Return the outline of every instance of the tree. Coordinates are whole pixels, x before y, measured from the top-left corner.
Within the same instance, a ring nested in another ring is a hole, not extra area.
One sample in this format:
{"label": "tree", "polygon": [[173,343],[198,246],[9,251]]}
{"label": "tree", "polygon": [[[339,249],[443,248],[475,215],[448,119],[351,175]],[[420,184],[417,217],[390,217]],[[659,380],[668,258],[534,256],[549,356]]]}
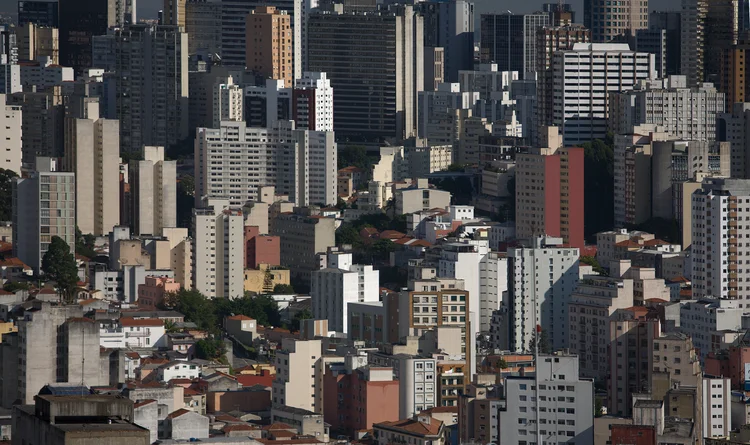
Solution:
{"label": "tree", "polygon": [[63,301],[67,304],[73,304],[75,297],[75,293],[79,279],[78,274],[78,268],[73,253],[71,253],[69,245],[61,238],[57,236],[53,236],[47,252],[45,254],[42,261],[42,270],[47,278],[55,282],[57,290]]}
{"label": "tree", "polygon": [[174,333],[179,332],[179,330],[174,321],[169,320],[165,320],[164,327],[165,325],[165,332],[168,333]]}
{"label": "tree", "polygon": [[388,239],[379,239],[371,245],[369,250],[373,259],[384,260],[382,261],[389,259],[390,253],[398,249],[399,246],[392,241]]}
{"label": "tree", "polygon": [[19,290],[23,290],[27,291],[31,289],[31,285],[27,282],[6,282],[3,287],[3,290],[7,292],[12,292],[14,293]]}
{"label": "tree", "polygon": [[606,275],[606,270],[601,266],[596,258],[592,256],[586,256],[580,257],[580,263],[592,266],[594,272],[600,275]]}
{"label": "tree", "polygon": [[[552,353],[552,348],[547,334],[545,330],[540,330],[539,337],[539,353],[548,354]],[[534,333],[529,343],[529,350],[534,352],[537,337],[537,333]]]}
{"label": "tree", "polygon": [[[197,290],[190,290],[182,289],[175,294],[174,300],[174,309],[184,315],[186,320],[194,322],[201,328],[206,330],[215,331],[218,326],[216,314],[214,308],[214,303]],[[224,299],[215,299],[218,300],[226,300]]]}
{"label": "tree", "polygon": [[496,367],[503,370],[508,368],[508,365],[505,359],[501,358],[497,361],[496,366]]}
{"label": "tree", "polygon": [[296,292],[295,291],[292,285],[288,284],[283,284],[279,283],[274,286],[273,291],[274,294],[293,294]]}
{"label": "tree", "polygon": [[220,336],[213,335],[197,341],[195,347],[196,356],[201,359],[208,360],[217,360],[221,361],[226,353],[226,346]]}
{"label": "tree", "polygon": [[292,320],[290,329],[292,332],[296,332],[300,330],[301,322],[302,320],[311,319],[313,318],[312,314],[306,309],[305,309],[297,313],[296,313]]}
{"label": "tree", "polygon": [[17,178],[17,174],[14,171],[0,168],[0,221],[10,221],[12,218],[12,188],[13,178]]}
{"label": "tree", "polygon": [[94,251],[96,237],[92,234],[83,234],[77,226],[75,229],[76,238],[75,253],[85,256],[89,258],[93,258],[97,256],[95,249]]}
{"label": "tree", "polygon": [[366,146],[347,146],[338,151],[338,168],[341,169],[346,167],[353,166],[362,169],[366,175],[369,175],[374,161],[367,154]]}
{"label": "tree", "polygon": [[194,196],[195,190],[195,184],[193,176],[189,175],[182,175],[180,178],[177,189],[176,203],[177,221],[179,227],[190,227],[195,200]]}
{"label": "tree", "polygon": [[584,182],[585,186],[584,207],[584,232],[587,237],[604,230],[610,230],[614,223],[614,207],[613,203],[614,189],[614,136],[609,132],[604,140],[597,139],[580,145],[584,148]]}

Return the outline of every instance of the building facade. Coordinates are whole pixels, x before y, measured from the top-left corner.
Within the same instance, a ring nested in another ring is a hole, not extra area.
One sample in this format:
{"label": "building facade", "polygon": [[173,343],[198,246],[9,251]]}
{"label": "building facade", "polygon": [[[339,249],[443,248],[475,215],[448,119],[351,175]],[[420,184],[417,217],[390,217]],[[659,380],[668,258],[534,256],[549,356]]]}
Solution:
{"label": "building facade", "polygon": [[517,71],[521,73],[537,71],[537,52],[536,39],[537,31],[549,24],[549,15],[542,12],[526,14],[513,14],[509,12],[501,14],[481,14],[481,34],[480,63],[498,63],[498,71]]}

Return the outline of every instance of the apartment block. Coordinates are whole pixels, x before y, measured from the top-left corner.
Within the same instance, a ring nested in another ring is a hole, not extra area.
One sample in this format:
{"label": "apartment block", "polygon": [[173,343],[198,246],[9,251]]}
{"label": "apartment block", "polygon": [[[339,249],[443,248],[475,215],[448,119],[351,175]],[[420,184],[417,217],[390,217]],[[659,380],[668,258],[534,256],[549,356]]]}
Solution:
{"label": "apartment block", "polygon": [[[571,50],[560,51],[554,54],[551,62],[553,79],[552,90],[563,94],[553,95],[552,108],[552,124],[561,127],[566,147],[595,139],[602,139],[606,136],[610,93],[631,89],[639,80],[656,79],[656,73],[654,55],[630,50],[628,44],[619,44],[575,43]],[[603,82],[596,76],[589,76],[590,72],[604,72]],[[568,85],[577,85],[573,89]]]}
{"label": "apartment block", "polygon": [[215,0],[209,0],[205,1],[197,0],[189,0],[185,5],[185,31],[188,35],[188,46],[190,54],[221,54],[222,34],[222,2]]}
{"label": "apartment block", "polygon": [[438,397],[437,392],[438,383],[437,378],[437,359],[422,357],[403,353],[390,355],[382,353],[368,353],[368,360],[371,366],[384,367],[391,367],[394,371],[394,376],[399,382],[399,419],[409,418],[423,411],[437,406]]}
{"label": "apartment block", "polygon": [[737,300],[717,299],[703,300],[686,301],[680,305],[680,331],[690,336],[700,355],[702,361],[711,353],[717,354],[721,352],[722,346],[717,339],[721,337],[721,331],[739,331],[742,326],[742,319],[746,310],[740,308]]}
{"label": "apartment block", "polygon": [[[64,97],[61,86],[55,86],[42,91],[33,91],[19,92],[6,96],[8,106],[19,106],[22,125],[21,132],[23,136],[21,141],[22,145],[22,162],[25,167],[32,169],[37,156],[52,157],[60,157],[64,152],[64,124],[65,114]],[[10,131],[11,138],[4,142],[11,145],[18,142]],[[12,119],[14,114],[6,114],[5,119]],[[7,155],[14,153],[6,151]],[[0,104],[4,102],[0,99]]]}
{"label": "apartment block", "polygon": [[[445,82],[456,82],[460,71],[473,68],[473,51],[475,40],[475,11],[473,3],[463,0],[449,2],[423,2],[419,4],[420,12],[424,17],[424,23],[425,47],[438,49],[442,47],[443,70]],[[429,90],[426,80],[425,90]]]}
{"label": "apartment block", "polygon": [[202,207],[194,209],[193,218],[193,262],[192,266],[193,288],[201,292],[209,298],[241,298],[244,294],[244,249],[243,245],[244,237],[243,225],[244,219],[240,208],[232,207],[228,200],[206,199]]}
{"label": "apartment block", "polygon": [[187,0],[164,0],[163,5],[162,16],[163,24],[177,26],[185,28],[186,24],[186,6]]}
{"label": "apartment block", "polygon": [[75,174],[71,172],[62,172],[58,170],[57,160],[48,158],[37,158],[36,167],[26,178],[13,178],[13,236],[14,256],[33,268],[36,273],[40,273],[43,258],[49,247],[53,236],[57,236],[64,240],[72,249],[75,245]]}
{"label": "apartment block", "polygon": [[551,140],[551,148],[531,149],[516,156],[516,237],[521,239],[544,235],[562,237],[566,243],[579,248],[584,246],[583,230],[584,192],[583,188],[584,164],[583,148],[573,147],[558,148],[561,141],[559,137]]}
{"label": "apartment block", "polygon": [[19,60],[33,61],[41,57],[49,57],[51,64],[59,64],[59,33],[57,28],[37,26],[35,23],[28,22],[16,28],[16,40],[18,47],[18,54]]}
{"label": "apartment block", "polygon": [[704,71],[706,59],[705,55],[706,29],[706,18],[708,10],[708,1],[704,0],[682,0],[680,13],[681,17],[680,30],[680,73],[687,77],[688,86],[693,86],[704,81]]}
{"label": "apartment block", "polygon": [[3,112],[0,115],[0,127],[6,128],[4,132],[5,136],[0,142],[0,149],[3,154],[0,158],[0,168],[12,171],[19,175],[21,174],[23,146],[22,141],[22,106],[6,104],[8,96],[0,93],[0,104],[3,108]]}
{"label": "apartment block", "polygon": [[507,13],[497,14],[482,14],[480,20],[481,32],[480,63],[498,63],[498,71],[516,71],[520,73],[532,72],[536,71],[537,55],[536,39],[537,31],[545,26],[549,25],[549,18],[548,14],[541,12],[526,14],[512,14],[509,10]]}
{"label": "apartment block", "polygon": [[272,407],[288,407],[317,412],[322,408],[316,405],[316,386],[321,383],[317,382],[315,372],[316,365],[322,358],[321,340],[299,340],[291,338],[285,338],[282,342],[281,349],[277,350],[275,359],[276,377],[273,383]]}
{"label": "apartment block", "polygon": [[638,30],[647,29],[649,24],[649,14],[648,1],[638,0],[632,0],[626,1],[616,7],[602,0],[590,0],[586,5],[584,16],[584,26],[592,30],[592,42],[603,43],[613,41],[620,41],[634,36]]}
{"label": "apartment block", "polygon": [[290,269],[292,277],[310,281],[312,272],[320,268],[320,263],[318,255],[326,253],[329,247],[335,246],[335,219],[321,216],[309,208],[295,208],[293,213],[286,213],[277,215],[273,222],[270,234],[281,237],[281,265]]}
{"label": "apartment block", "polygon": [[160,146],[142,146],[143,160],[130,161],[128,170],[130,191],[129,195],[131,203],[130,207],[131,213],[129,222],[135,234],[159,234],[166,228],[177,227],[176,216],[176,161],[164,161],[164,147]]}
{"label": "apartment block", "polygon": [[333,117],[334,113],[333,90],[330,80],[325,72],[311,72],[305,71],[302,77],[295,80],[292,96],[292,118],[295,122],[298,129],[317,131],[334,131]]}
{"label": "apartment block", "polygon": [[65,122],[65,170],[76,174],[76,223],[82,233],[103,236],[111,232],[114,227],[120,224],[120,196],[119,183],[113,179],[119,177],[119,121],[99,118],[99,102],[95,100],[87,102],[85,115],[80,118],[68,117]]}
{"label": "apartment block", "polygon": [[294,78],[292,40],[293,42],[292,17],[283,10],[278,10],[273,6],[261,6],[255,8],[247,17],[246,27],[247,31],[246,40],[246,64],[247,68],[267,78],[284,80],[286,84],[291,85]]}
{"label": "apartment block", "polygon": [[704,438],[723,438],[728,437],[732,428],[732,421],[733,416],[731,386],[731,382],[729,378],[717,377],[702,377],[702,383],[703,398],[702,417],[703,432],[702,434]]}
{"label": "apartment block", "polygon": [[451,144],[458,139],[458,134],[446,136],[440,130],[444,120],[457,110],[471,110],[480,96],[478,92],[462,92],[459,83],[443,83],[438,86],[436,91],[419,91],[418,118],[418,137],[426,138],[432,145]]}
{"label": "apartment block", "polygon": [[750,179],[750,158],[747,154],[750,143],[750,134],[747,129],[750,128],[750,103],[732,103],[729,112],[717,114],[716,130],[716,140],[731,143],[731,152],[730,173],[732,178],[739,178]]}

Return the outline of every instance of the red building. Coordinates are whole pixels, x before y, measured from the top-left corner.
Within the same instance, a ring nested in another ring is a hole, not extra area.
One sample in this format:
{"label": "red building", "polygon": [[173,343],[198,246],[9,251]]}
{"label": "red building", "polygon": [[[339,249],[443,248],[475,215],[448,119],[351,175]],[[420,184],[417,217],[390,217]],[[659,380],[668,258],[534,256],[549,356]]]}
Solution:
{"label": "red building", "polygon": [[257,226],[246,226],[244,235],[245,247],[245,269],[257,269],[259,264],[266,264],[276,266],[280,265],[280,240],[279,236],[260,235]]}
{"label": "red building", "polygon": [[611,445],[656,445],[656,431],[654,426],[618,424],[612,424],[611,429]]}
{"label": "red building", "polygon": [[324,377],[324,387],[327,388],[324,395],[324,420],[331,425],[331,430],[340,431],[352,436],[356,430],[371,429],[374,423],[398,420],[399,416],[399,382],[393,379],[393,368],[365,367],[354,369],[357,357],[348,358],[345,367],[328,367]]}
{"label": "red building", "polygon": [[728,351],[717,354],[709,353],[705,360],[704,371],[705,375],[730,377],[731,381],[732,389],[739,390],[737,389],[746,390],[750,385],[750,380],[746,380],[746,368],[750,363],[750,346],[743,343],[741,347],[734,345],[730,347]]}

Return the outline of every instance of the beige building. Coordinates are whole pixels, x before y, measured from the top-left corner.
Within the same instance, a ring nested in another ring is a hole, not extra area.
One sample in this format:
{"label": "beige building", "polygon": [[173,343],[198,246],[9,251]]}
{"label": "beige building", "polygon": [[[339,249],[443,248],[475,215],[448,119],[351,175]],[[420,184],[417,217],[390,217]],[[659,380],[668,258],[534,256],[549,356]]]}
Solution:
{"label": "beige building", "polygon": [[275,285],[280,284],[290,284],[290,274],[288,269],[273,267],[265,264],[261,264],[258,269],[244,269],[244,288],[245,292],[264,293],[272,292]]}
{"label": "beige building", "polygon": [[649,233],[640,231],[629,231],[625,229],[618,229],[616,230],[601,232],[596,234],[596,246],[597,250],[596,257],[600,265],[605,268],[609,267],[611,261],[615,260],[624,259],[619,256],[617,247],[620,243],[634,239],[645,241],[653,240],[655,236]]}
{"label": "beige building", "polygon": [[267,78],[284,80],[285,85],[293,85],[294,78],[293,63],[291,16],[284,11],[278,10],[273,6],[260,6],[247,16],[246,27],[246,68]]}
{"label": "beige building", "polygon": [[84,117],[80,118],[67,118],[65,124],[65,170],[76,173],[76,223],[82,233],[102,236],[111,232],[113,227],[120,223],[120,197],[119,182],[115,180],[119,175],[119,121],[100,118],[98,99],[86,101]]}
{"label": "beige building", "polygon": [[18,49],[18,56],[19,60],[27,60],[34,61],[41,57],[49,57],[51,64],[55,65],[59,64],[59,30],[56,28],[38,26],[31,22],[16,27],[16,38]]}
{"label": "beige building", "polygon": [[428,180],[423,178],[417,178],[413,187],[398,189],[394,188],[393,194],[394,198],[396,215],[404,215],[424,210],[428,210],[436,208],[445,208],[449,206],[451,201],[451,192],[430,188]]}
{"label": "beige building", "polygon": [[310,208],[295,208],[293,214],[286,213],[277,215],[271,228],[271,235],[281,236],[280,249],[280,260],[282,266],[289,268],[292,277],[297,277],[309,282],[311,278],[311,272],[320,268],[319,254],[325,254],[330,246],[335,246],[336,219],[321,216],[316,208]]}
{"label": "beige building", "polygon": [[174,280],[179,283],[182,289],[192,289],[192,240],[188,237],[188,228],[180,228],[172,227],[162,229],[162,236],[166,239],[169,244],[169,253],[170,259],[169,266],[165,269],[171,269],[174,273]]}
{"label": "beige building", "polygon": [[286,337],[282,342],[282,348],[276,352],[276,378],[273,383],[272,407],[280,407],[284,406],[316,412],[320,411],[316,404],[316,387],[315,368],[322,355],[321,340],[310,340],[304,341]]}
{"label": "beige building", "polygon": [[21,174],[22,158],[22,108],[17,105],[6,105],[6,95],[0,93],[0,104],[3,108],[4,112],[0,114],[0,128],[4,129],[3,133],[4,137],[0,139],[0,168],[13,171],[19,175]]}
{"label": "beige building", "polygon": [[134,233],[138,235],[149,234],[159,234],[164,228],[176,227],[176,161],[164,161],[164,147],[144,146],[143,151],[143,160],[130,162],[129,169],[129,176],[131,207],[130,224]]}

